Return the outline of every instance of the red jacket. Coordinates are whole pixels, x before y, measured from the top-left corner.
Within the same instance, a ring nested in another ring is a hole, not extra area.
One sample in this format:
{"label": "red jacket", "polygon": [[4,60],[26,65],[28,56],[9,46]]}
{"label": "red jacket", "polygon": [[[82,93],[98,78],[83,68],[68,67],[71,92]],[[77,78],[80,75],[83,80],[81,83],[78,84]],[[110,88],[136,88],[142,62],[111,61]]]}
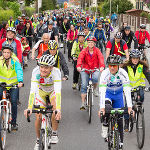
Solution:
{"label": "red jacket", "polygon": [[146,38],[147,38],[150,44],[150,36],[148,32],[146,31],[142,32],[139,30],[140,31],[136,31],[135,34],[136,37],[138,41],[138,44],[145,44],[145,42]]}
{"label": "red jacket", "polygon": [[3,28],[2,28],[0,32],[0,39],[5,38],[6,38],[6,34],[7,30]]}
{"label": "red jacket", "polygon": [[101,67],[105,67],[104,60],[104,58],[102,54],[99,49],[95,47],[93,48],[93,52],[92,57],[89,53],[89,49],[88,47],[84,49],[80,52],[77,62],[77,66],[75,67],[79,67],[83,66],[81,67],[87,69],[92,69],[97,68],[99,69]]}
{"label": "red jacket", "polygon": [[[15,39],[13,40],[16,42],[17,48],[17,57],[19,60],[21,64],[22,61],[22,53],[21,42],[19,40]],[[6,40],[6,38],[2,39],[0,41],[0,50],[1,50],[3,42],[7,41]]]}

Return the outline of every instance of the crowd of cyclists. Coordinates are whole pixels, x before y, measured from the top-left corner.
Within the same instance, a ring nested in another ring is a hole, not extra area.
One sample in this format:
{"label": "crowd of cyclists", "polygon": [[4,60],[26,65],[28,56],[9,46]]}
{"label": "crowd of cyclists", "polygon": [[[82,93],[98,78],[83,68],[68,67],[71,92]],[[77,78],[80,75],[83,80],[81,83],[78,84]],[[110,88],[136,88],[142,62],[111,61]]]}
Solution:
{"label": "crowd of cyclists", "polygon": [[[129,114],[132,112],[132,104],[131,89],[140,86],[145,86],[145,77],[150,84],[150,74],[148,61],[146,57],[145,42],[146,38],[150,44],[150,36],[146,29],[146,24],[141,24],[139,29],[134,33],[129,25],[125,21],[123,24],[114,35],[113,39],[110,36],[116,26],[117,15],[115,13],[110,17],[106,15],[106,18],[98,16],[96,17],[91,13],[78,9],[58,9],[60,10],[46,11],[39,14],[35,14],[30,18],[24,14],[15,20],[10,15],[10,20],[3,22],[0,26],[0,49],[1,53],[0,62],[0,83],[5,82],[8,84],[18,84],[18,88],[23,86],[23,71],[28,65],[28,59],[37,60],[37,64],[32,72],[31,84],[28,107],[24,112],[25,117],[30,109],[30,116],[32,113],[33,104],[40,105],[43,109],[46,105],[46,95],[49,95],[50,101],[53,106],[53,110],[57,110],[57,114],[53,113],[52,118],[52,131],[51,143],[58,143],[58,122],[61,118],[61,82],[73,78],[73,82],[72,86],[73,90],[77,90],[79,75],[81,75],[81,105],[80,110],[86,110],[86,94],[89,77],[88,71],[81,71],[84,69],[93,69],[92,79],[94,90],[93,92],[95,97],[99,97],[100,104],[99,117],[101,112],[103,113],[104,121],[102,127],[102,137],[107,139],[108,131],[108,120],[109,116],[105,114],[105,110],[113,108],[115,109],[127,106]],[[19,102],[19,88],[15,89],[10,89],[12,108],[12,130],[18,130],[17,117],[17,105]],[[123,149],[123,130],[128,131],[129,125],[129,115],[128,115],[124,116],[125,122],[124,129],[123,126],[123,117],[119,120],[120,144],[120,149]],[[36,114],[35,127],[37,139],[34,150],[39,150],[39,144],[41,120],[41,114]],[[63,53],[60,48],[64,47],[64,39],[67,43],[68,62],[66,60]],[[68,63],[72,63],[73,61],[73,77],[69,77],[69,72]],[[144,102],[144,91],[141,91],[141,102]],[[2,99],[3,89],[0,87],[0,99]],[[134,40],[134,48],[132,48],[132,43]],[[61,77],[61,71],[62,70],[63,74]],[[99,86],[99,92],[97,89]]]}

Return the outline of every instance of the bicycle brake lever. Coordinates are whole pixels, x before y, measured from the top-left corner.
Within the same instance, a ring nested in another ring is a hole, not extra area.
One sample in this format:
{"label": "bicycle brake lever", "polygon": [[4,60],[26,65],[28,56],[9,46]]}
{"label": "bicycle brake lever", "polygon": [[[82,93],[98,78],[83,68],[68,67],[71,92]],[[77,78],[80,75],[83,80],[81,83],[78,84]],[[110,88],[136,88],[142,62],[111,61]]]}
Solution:
{"label": "bicycle brake lever", "polygon": [[30,110],[28,110],[27,113],[27,121],[30,122],[31,122],[29,114],[30,114]]}

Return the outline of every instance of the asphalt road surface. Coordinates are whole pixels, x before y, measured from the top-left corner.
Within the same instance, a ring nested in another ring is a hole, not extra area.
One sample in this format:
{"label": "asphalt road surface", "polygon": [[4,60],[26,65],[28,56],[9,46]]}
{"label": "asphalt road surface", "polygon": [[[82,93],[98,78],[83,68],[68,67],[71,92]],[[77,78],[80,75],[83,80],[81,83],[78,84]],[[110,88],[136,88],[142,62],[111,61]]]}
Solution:
{"label": "asphalt road surface", "polygon": [[[59,126],[59,143],[55,145],[51,145],[53,150],[107,150],[107,145],[101,136],[101,124],[97,114],[99,108],[98,103],[99,105],[99,98],[94,98],[94,105],[93,110],[92,123],[88,125],[88,115],[87,111],[80,111],[80,106],[81,102],[80,97],[80,91],[73,91],[72,88],[73,67],[72,63],[68,63],[70,74],[69,80],[62,83],[62,119]],[[31,118],[31,123],[28,123],[25,118],[23,112],[27,107],[30,88],[30,84],[31,74],[33,69],[36,65],[36,61],[29,60],[28,64],[28,68],[24,69],[24,82],[25,86],[20,91],[20,96],[21,106],[18,107],[18,119],[17,123],[19,124],[19,130],[15,132],[8,133],[7,135],[6,150],[33,150],[35,143],[36,139],[34,127],[34,113]],[[149,117],[150,111],[150,103],[149,96],[150,98],[150,93],[145,93],[145,101],[144,105],[145,109],[145,115],[146,131],[145,144],[143,150],[150,150],[149,144],[150,140],[150,115]],[[137,145],[136,137],[136,133],[135,128],[132,133],[125,133],[124,146],[124,150],[138,150]],[[65,54],[65,55],[67,59],[67,54]]]}

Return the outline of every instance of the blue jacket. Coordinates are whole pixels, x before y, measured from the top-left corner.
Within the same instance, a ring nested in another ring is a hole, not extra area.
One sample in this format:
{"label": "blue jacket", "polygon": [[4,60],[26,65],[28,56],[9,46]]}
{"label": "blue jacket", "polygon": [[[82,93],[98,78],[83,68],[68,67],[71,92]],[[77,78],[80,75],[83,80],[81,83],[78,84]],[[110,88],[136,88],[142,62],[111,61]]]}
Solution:
{"label": "blue jacket", "polygon": [[95,23],[92,23],[90,22],[89,21],[88,26],[90,30],[90,31],[94,31],[95,25]]}
{"label": "blue jacket", "polygon": [[94,37],[98,40],[96,41],[102,40],[107,41],[106,38],[105,32],[104,29],[98,30],[100,29],[95,29],[94,32]]}
{"label": "blue jacket", "polygon": [[117,16],[118,15],[114,14],[111,16],[111,20],[117,20]]}

